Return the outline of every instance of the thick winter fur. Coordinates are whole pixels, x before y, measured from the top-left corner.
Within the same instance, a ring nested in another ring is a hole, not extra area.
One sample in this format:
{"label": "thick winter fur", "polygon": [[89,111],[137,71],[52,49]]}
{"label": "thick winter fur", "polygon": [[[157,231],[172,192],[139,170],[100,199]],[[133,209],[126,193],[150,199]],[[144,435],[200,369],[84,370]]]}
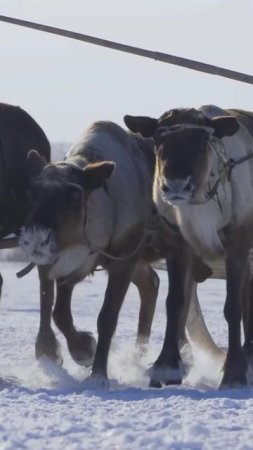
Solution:
{"label": "thick winter fur", "polygon": [[[139,145],[140,140],[128,134],[116,124],[104,122],[97,122],[88,129],[71,149],[64,162],[49,166],[44,169],[37,183],[45,186],[44,194],[36,199],[35,205],[31,212],[29,222],[36,222],[37,228],[28,227],[23,231],[22,246],[29,253],[32,233],[36,235],[39,243],[41,238],[38,234],[38,226],[53,228],[55,236],[59,251],[57,262],[57,278],[61,278],[61,251],[64,250],[64,262],[68,249],[73,245],[87,245],[87,252],[89,252],[89,242],[99,249],[105,250],[121,257],[132,252],[142,236],[144,227],[150,219],[153,213],[153,203],[150,195],[152,174],[148,166],[147,159]],[[114,161],[116,165],[113,175],[98,189],[84,189],[84,199],[75,223],[72,213],[68,208],[67,194],[64,195],[63,188],[70,183],[82,185],[78,179],[79,173],[89,164],[103,160]],[[91,257],[86,269],[76,266],[76,270],[82,270],[83,276],[90,273],[94,265],[94,257]],[[58,202],[64,202],[62,209],[57,213],[52,193],[59,191]],[[67,275],[65,262],[62,276],[70,275],[73,271],[73,264],[69,263],[69,271]],[[29,232],[28,246],[24,243],[25,235]],[[76,260],[72,249],[70,258]],[[147,139],[145,143],[147,147],[152,145]],[[53,220],[59,224],[54,228]],[[79,223],[81,209],[82,221]],[[35,254],[32,259],[37,263]],[[50,241],[47,246],[53,248]],[[59,198],[62,191],[63,199]],[[55,267],[52,267],[52,275]]]}
{"label": "thick winter fur", "polygon": [[30,180],[27,162],[27,155],[31,148],[35,148],[46,161],[50,161],[50,145],[44,132],[29,114],[18,106],[0,103],[0,213],[0,238],[13,232],[17,232],[24,223],[29,207],[28,191]]}
{"label": "thick winter fur", "polygon": [[[66,338],[71,355],[80,364],[88,364],[94,357],[94,340],[87,332],[78,332],[74,327],[71,312],[71,298],[74,285],[88,274],[92,273],[99,264],[108,270],[108,284],[105,295],[104,303],[98,318],[98,344],[92,370],[93,375],[107,376],[107,360],[111,337],[115,329],[120,308],[131,280],[137,287],[142,301],[139,316],[137,342],[142,345],[147,342],[150,333],[159,285],[159,279],[149,263],[168,254],[168,249],[178,238],[178,233],[163,233],[152,201],[152,184],[155,162],[153,150],[153,141],[129,134],[117,125],[109,122],[97,122],[90,127],[70,150],[63,162],[47,165],[33,152],[29,153],[29,167],[34,181],[31,192],[33,204],[26,225],[23,230],[20,243],[32,261],[45,264],[45,272],[52,278],[57,280],[57,292],[56,303],[53,315],[55,322]],[[204,333],[210,349],[215,347],[205,326],[196,295],[192,299],[198,314],[193,314],[190,321],[192,325],[197,319],[201,336]],[[56,359],[60,358],[53,331],[50,330],[51,357]],[[208,270],[199,262],[194,269],[197,277],[206,278]],[[177,283],[177,274],[171,274],[171,280],[176,280],[171,293],[175,298],[182,285]],[[45,353],[45,343],[42,339],[38,346],[38,354]]]}
{"label": "thick winter fur", "polygon": [[[30,201],[29,190],[31,181],[27,161],[27,155],[31,148],[35,148],[43,160],[49,162],[50,158],[50,144],[44,132],[31,116],[20,107],[2,103],[0,103],[0,240],[11,233],[18,234],[26,219],[30,206]],[[47,279],[43,269],[39,266],[41,314],[41,323],[36,344],[36,354],[43,348],[43,354],[51,355],[52,347],[56,348],[57,344],[55,337],[49,341],[48,337],[50,332],[51,311],[53,303],[53,282]],[[1,285],[2,287],[2,277],[0,276]]]}
{"label": "thick winter fur", "polygon": [[[93,367],[93,375],[107,376],[107,359],[110,341],[115,329],[119,311],[130,281],[136,284],[140,294],[141,302],[138,331],[138,342],[142,343],[148,340],[155,306],[159,283],[158,277],[149,266],[145,254],[157,259],[157,253],[152,250],[153,229],[148,232],[150,221],[154,222],[154,207],[151,194],[154,165],[153,144],[151,140],[140,138],[130,134],[114,123],[108,122],[96,122],[82,134],[78,141],[73,145],[63,162],[45,165],[35,152],[30,152],[28,160],[33,183],[31,192],[33,204],[26,225],[23,229],[20,244],[32,262],[43,264],[50,278],[56,279],[58,288],[54,317],[56,324],[65,335],[71,354],[77,362],[86,364],[87,360],[91,361],[91,354],[94,349],[94,343],[88,333],[81,334],[75,330],[70,310],[71,294],[75,283],[92,273],[99,264],[107,269],[109,278],[104,303],[98,319],[98,344]],[[120,259],[114,262],[113,256]],[[113,257],[107,257],[105,252]]]}
{"label": "thick winter fur", "polygon": [[[225,314],[229,327],[229,347],[222,384],[246,383],[246,366],[244,356],[241,349],[240,332],[241,307],[245,289],[247,260],[253,237],[253,158],[235,166],[230,173],[224,171],[224,163],[231,159],[235,161],[253,154],[253,113],[239,110],[224,110],[215,106],[204,106],[198,110],[194,109],[177,109],[169,111],[157,119],[126,116],[126,123],[132,131],[138,131],[148,137],[154,137],[155,143],[156,165],[153,189],[153,197],[160,215],[169,223],[176,225],[190,248],[197,255],[206,260],[224,257],[227,271],[227,298],[225,308]],[[181,267],[182,277],[189,273],[188,268]],[[219,179],[214,195],[210,195],[211,189]],[[165,349],[162,355],[164,360]]]}

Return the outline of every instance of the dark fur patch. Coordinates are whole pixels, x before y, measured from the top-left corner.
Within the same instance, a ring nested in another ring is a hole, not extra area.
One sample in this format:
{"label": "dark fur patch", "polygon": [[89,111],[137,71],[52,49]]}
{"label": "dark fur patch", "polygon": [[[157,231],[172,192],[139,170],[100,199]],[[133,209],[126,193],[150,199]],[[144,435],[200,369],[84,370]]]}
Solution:
{"label": "dark fur patch", "polygon": [[16,232],[24,223],[29,207],[29,198],[27,194],[30,183],[27,161],[26,156],[31,149],[36,149],[48,162],[50,159],[50,145],[44,132],[29,114],[21,108],[11,105],[0,103],[0,201],[0,206],[2,213],[0,219],[1,232],[0,237],[12,232]]}
{"label": "dark fur patch", "polygon": [[207,145],[209,138],[209,134],[204,128],[195,128],[193,129],[181,129],[174,132],[173,131],[163,137],[159,135],[157,150],[158,159],[160,160],[159,166],[165,176],[171,179],[183,179],[189,176],[191,176],[196,185],[199,180],[199,174],[206,166],[206,161],[208,149]]}

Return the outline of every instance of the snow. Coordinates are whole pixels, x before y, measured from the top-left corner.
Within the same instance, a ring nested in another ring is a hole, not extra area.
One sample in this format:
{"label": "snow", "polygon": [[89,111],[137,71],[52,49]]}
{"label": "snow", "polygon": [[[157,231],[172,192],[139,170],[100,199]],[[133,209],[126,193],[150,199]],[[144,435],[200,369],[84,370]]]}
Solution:
{"label": "snow", "polygon": [[[222,369],[200,349],[194,349],[194,364],[182,386],[166,387],[159,389],[149,389],[147,371],[161,348],[165,326],[165,310],[164,301],[167,290],[167,272],[159,271],[161,286],[148,355],[140,359],[135,350],[135,340],[137,327],[138,297],[135,287],[130,288],[121,312],[116,334],[113,340],[109,363],[110,382],[105,387],[88,381],[89,370],[76,365],[69,356],[62,336],[57,331],[57,336],[61,343],[64,360],[63,368],[46,360],[36,361],[34,355],[34,346],[39,320],[38,282],[36,269],[19,281],[14,274],[23,267],[23,263],[1,261],[1,269],[4,279],[3,294],[0,306],[1,321],[0,334],[0,450],[24,449],[113,450],[157,449],[190,450],[211,449],[232,449],[249,450],[253,448],[253,391],[252,387],[230,390],[217,390]],[[77,327],[91,331],[96,335],[96,319],[102,302],[106,281],[105,272],[97,272],[95,276],[78,284],[73,295],[73,312]],[[223,347],[227,345],[227,329],[222,313],[225,294],[225,283],[220,280],[209,280],[199,287],[200,300],[208,325],[217,344]]]}

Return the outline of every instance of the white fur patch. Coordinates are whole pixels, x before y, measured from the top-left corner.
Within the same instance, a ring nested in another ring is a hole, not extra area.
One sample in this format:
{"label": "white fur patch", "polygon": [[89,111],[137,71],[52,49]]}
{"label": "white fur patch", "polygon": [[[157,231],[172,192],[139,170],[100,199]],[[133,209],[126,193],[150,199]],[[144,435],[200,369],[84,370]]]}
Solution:
{"label": "white fur patch", "polygon": [[176,212],[177,222],[184,237],[194,249],[196,253],[204,259],[208,258],[213,259],[224,254],[224,249],[218,234],[220,212],[215,211],[216,208],[212,208],[212,205],[180,205],[180,207],[176,208]]}
{"label": "white fur patch", "polygon": [[159,185],[154,183],[153,197],[157,207],[158,212],[170,222],[178,225],[182,234],[186,240],[194,250],[197,255],[201,256],[204,260],[209,259],[214,259],[224,254],[224,249],[221,241],[218,232],[221,229],[231,220],[232,211],[231,200],[231,193],[223,190],[223,186],[219,191],[223,209],[221,210],[216,200],[211,200],[203,204],[196,205],[192,204],[188,204],[183,201],[172,205],[169,200],[166,200],[166,195],[160,190]]}
{"label": "white fur patch", "polygon": [[31,227],[23,228],[21,234],[19,242],[29,261],[33,262],[38,265],[50,265],[51,267],[49,274],[50,279],[59,279],[70,275],[77,271],[83,277],[90,273],[94,266],[98,254],[93,252],[85,245],[74,245],[61,250],[57,249],[56,244],[52,230],[36,226]]}
{"label": "white fur patch", "polygon": [[65,277],[77,271],[84,276],[90,273],[94,266],[97,257],[97,253],[92,253],[88,247],[84,245],[75,245],[61,250],[56,261],[50,270],[49,275],[50,279],[57,279]]}
{"label": "white fur patch", "polygon": [[47,228],[43,228],[35,225],[31,227],[23,227],[21,231],[19,242],[20,247],[21,247],[28,259],[30,261],[38,265],[51,265],[56,259],[58,253],[53,231]]}

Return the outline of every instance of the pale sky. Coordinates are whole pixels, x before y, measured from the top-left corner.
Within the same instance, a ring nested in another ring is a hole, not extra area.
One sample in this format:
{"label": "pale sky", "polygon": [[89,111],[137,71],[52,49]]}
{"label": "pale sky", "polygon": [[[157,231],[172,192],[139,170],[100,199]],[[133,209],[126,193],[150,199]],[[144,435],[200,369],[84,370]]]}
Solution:
{"label": "pale sky", "polygon": [[[159,116],[168,109],[175,107],[196,107],[211,103],[221,106],[253,110],[253,86],[219,77],[205,74],[87,44],[0,22],[0,101],[19,105],[29,112],[43,128],[50,140],[73,142],[86,126],[96,120],[112,120],[122,125],[123,114]],[[197,60],[253,75],[253,0],[0,0],[0,14],[7,15],[63,28],[127,44]]]}

